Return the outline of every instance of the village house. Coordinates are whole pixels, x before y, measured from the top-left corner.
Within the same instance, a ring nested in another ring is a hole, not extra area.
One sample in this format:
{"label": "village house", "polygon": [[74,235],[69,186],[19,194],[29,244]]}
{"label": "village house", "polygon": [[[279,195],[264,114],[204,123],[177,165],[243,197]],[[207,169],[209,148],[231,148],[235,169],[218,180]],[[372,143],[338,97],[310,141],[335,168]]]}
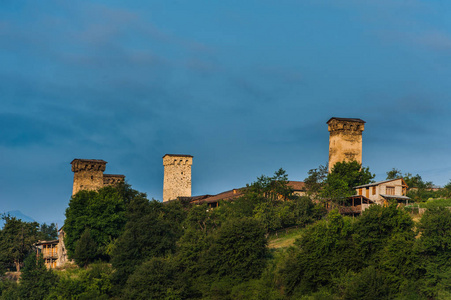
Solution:
{"label": "village house", "polygon": [[39,241],[35,244],[36,248],[36,254],[38,255],[42,254],[45,264],[47,268],[55,268],[60,267],[67,263],[71,263],[67,256],[67,252],[64,243],[64,236],[65,234],[61,227],[58,232],[58,239],[54,240],[46,241]]}
{"label": "village house", "polygon": [[407,204],[410,198],[406,196],[408,186],[402,178],[397,178],[399,179],[394,179],[377,182],[359,186],[355,187],[357,195],[363,196],[368,199],[372,201],[376,204],[383,205],[387,205],[395,201],[402,204]]}
{"label": "village house", "polygon": [[49,241],[39,241],[36,245],[37,255],[42,254],[46,267],[50,269],[51,268],[55,268],[57,267],[58,255],[58,245],[59,241],[57,240],[53,240]]}
{"label": "village house", "polygon": [[385,206],[395,202],[399,204],[407,204],[410,198],[406,196],[407,189],[408,187],[402,177],[397,179],[387,180],[368,184],[355,187],[356,195],[349,197],[340,205],[339,209],[340,213],[354,216],[360,214],[370,206],[376,204]]}

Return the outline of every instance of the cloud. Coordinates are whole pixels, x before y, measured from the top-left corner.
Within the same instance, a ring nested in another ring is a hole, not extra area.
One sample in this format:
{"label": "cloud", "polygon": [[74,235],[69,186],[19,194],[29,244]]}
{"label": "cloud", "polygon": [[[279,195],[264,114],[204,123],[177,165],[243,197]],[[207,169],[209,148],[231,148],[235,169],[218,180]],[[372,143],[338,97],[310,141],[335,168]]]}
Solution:
{"label": "cloud", "polygon": [[437,30],[433,30],[417,35],[412,38],[414,42],[439,51],[447,51],[451,50],[451,33]]}
{"label": "cloud", "polygon": [[352,0],[345,1],[314,1],[320,5],[325,5],[328,7],[336,7],[340,9],[345,9],[353,19],[364,25],[361,28],[371,35],[375,35],[382,41],[391,43],[402,44],[409,46],[423,47],[429,50],[440,51],[449,51],[451,48],[451,29],[447,23],[442,20],[443,10],[448,10],[445,4],[415,0],[400,1],[384,0],[370,0],[366,1]]}
{"label": "cloud", "polygon": [[0,127],[6,129],[0,132],[0,145],[4,146],[15,147],[19,146],[22,147],[26,147],[38,144],[43,145],[47,145],[50,143],[54,144],[54,141],[68,133],[68,130],[64,128],[52,126],[52,124],[43,120],[24,115],[4,113],[0,114]]}

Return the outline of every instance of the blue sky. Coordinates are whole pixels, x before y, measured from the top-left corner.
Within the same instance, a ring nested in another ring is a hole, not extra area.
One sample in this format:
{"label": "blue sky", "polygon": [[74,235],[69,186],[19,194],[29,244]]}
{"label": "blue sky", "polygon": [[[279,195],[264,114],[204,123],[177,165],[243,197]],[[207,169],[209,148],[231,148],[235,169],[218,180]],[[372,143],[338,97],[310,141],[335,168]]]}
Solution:
{"label": "blue sky", "polygon": [[395,167],[405,172],[418,173],[426,180],[442,186],[451,180],[451,120],[451,3],[447,1],[283,1],[169,1],[0,1],[0,211],[18,210],[40,221],[62,220],[71,194],[73,175],[69,164],[74,157],[108,160],[106,173],[123,174],[134,188],[147,193],[149,198],[161,199],[163,176],[162,156],[166,153],[193,154],[193,194],[213,194],[250,183],[263,174],[269,175],[282,166],[292,180],[304,180],[308,170],[328,161],[328,134],[326,122],[331,116],[361,118],[367,122],[363,138],[363,163],[381,180],[385,179],[385,172]]}

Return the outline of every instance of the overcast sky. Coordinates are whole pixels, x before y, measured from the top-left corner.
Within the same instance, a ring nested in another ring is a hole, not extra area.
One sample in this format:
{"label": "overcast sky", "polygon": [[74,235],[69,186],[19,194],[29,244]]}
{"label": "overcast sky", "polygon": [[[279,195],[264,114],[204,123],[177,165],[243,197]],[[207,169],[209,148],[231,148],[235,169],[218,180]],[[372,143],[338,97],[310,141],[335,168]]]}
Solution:
{"label": "overcast sky", "polygon": [[214,194],[252,182],[261,174],[270,175],[281,167],[287,171],[290,180],[304,180],[308,170],[328,162],[328,135],[326,121],[331,117],[361,118],[367,122],[363,137],[363,166],[369,166],[378,181],[385,179],[385,172],[395,167],[405,172],[418,173],[426,180],[442,186],[451,179],[451,1],[359,1],[355,0],[327,1],[263,0],[191,1],[92,1],[0,0],[0,211],[19,210],[39,221],[62,220],[71,195],[73,176],[69,163],[75,158],[102,159],[108,161],[106,173],[124,174],[129,184],[153,198],[161,200],[163,179],[162,156],[167,153],[194,155],[192,194]]}

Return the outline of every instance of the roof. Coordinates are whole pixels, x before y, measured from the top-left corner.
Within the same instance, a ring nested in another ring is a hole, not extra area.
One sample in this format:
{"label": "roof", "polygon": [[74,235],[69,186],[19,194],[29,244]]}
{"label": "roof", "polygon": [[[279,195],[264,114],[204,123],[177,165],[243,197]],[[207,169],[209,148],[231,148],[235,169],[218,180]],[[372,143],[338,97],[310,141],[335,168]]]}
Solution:
{"label": "roof", "polygon": [[237,189],[234,189],[220,193],[216,195],[206,195],[194,197],[193,198],[191,202],[195,202],[210,203],[217,202],[220,200],[231,200],[236,199],[243,195],[244,193],[244,189],[246,188],[241,188]]}
{"label": "roof", "polygon": [[363,123],[367,123],[361,119],[357,118],[343,118],[333,117],[331,118],[325,123],[329,124],[330,121],[334,120],[347,121]]}
{"label": "roof", "polygon": [[[233,200],[238,198],[242,196],[243,195],[246,188],[242,187],[243,188],[239,188],[230,190],[220,193],[216,195],[205,195],[192,197],[191,202],[197,203],[195,202],[210,203],[217,202],[220,200]],[[288,181],[287,185],[295,191],[300,191],[305,190],[305,183],[300,181]]]}
{"label": "roof", "polygon": [[306,188],[305,183],[300,181],[288,181],[288,183],[287,185],[291,188],[296,191],[305,190]]}
{"label": "roof", "polygon": [[193,157],[192,155],[176,154],[165,154],[163,157],[163,158],[167,156],[176,157]]}
{"label": "roof", "polygon": [[412,198],[406,197],[408,196],[394,195],[389,195],[381,194],[379,195],[385,198],[392,199],[410,200]]}
{"label": "roof", "polygon": [[103,160],[97,159],[81,159],[75,158],[77,159],[73,159],[73,161],[69,164],[73,164],[76,161],[88,162],[99,163],[104,163],[106,164],[107,162]]}
{"label": "roof", "polygon": [[358,188],[369,187],[378,185],[389,182],[398,180],[402,180],[403,184],[406,185],[406,184],[403,179],[404,178],[398,178],[394,179],[388,180],[376,182],[364,185],[362,185],[354,187],[354,189]]}
{"label": "roof", "polygon": [[50,241],[39,241],[35,244],[37,245],[50,244],[58,244],[59,240],[52,240]]}

